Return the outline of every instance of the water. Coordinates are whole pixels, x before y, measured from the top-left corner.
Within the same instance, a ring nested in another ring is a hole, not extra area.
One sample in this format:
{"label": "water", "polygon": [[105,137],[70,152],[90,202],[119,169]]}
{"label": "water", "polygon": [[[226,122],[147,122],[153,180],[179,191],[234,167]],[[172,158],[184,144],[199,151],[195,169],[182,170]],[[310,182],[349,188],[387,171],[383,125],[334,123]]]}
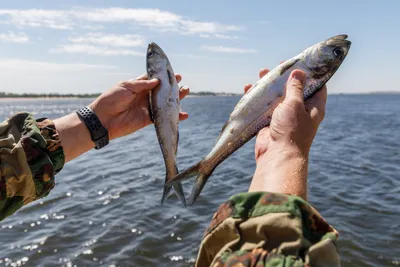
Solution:
{"label": "water", "polygon": [[[48,197],[30,204],[0,223],[0,266],[16,266],[20,265],[34,266],[192,266],[203,233],[217,207],[233,194],[246,191],[255,168],[254,157],[254,139],[218,167],[193,207],[185,209],[175,197],[167,200],[163,209],[159,205],[165,173],[163,162],[153,126],[149,126],[139,132],[112,142],[108,147],[98,151],[94,150],[69,163],[56,178],[56,186]],[[340,233],[339,246],[343,266],[389,266],[400,265],[400,149],[399,141],[400,117],[400,95],[331,95],[328,99],[327,114],[314,143],[310,154],[309,200]],[[178,156],[178,167],[182,170],[197,161],[210,150],[224,122],[239,98],[235,97],[202,97],[184,99],[182,108],[190,113],[190,119],[181,123]],[[0,101],[0,120],[20,110],[34,111],[36,117],[46,116],[53,118],[69,113],[89,103],[89,99],[76,100]],[[191,185],[186,183],[185,189],[188,195]]]}

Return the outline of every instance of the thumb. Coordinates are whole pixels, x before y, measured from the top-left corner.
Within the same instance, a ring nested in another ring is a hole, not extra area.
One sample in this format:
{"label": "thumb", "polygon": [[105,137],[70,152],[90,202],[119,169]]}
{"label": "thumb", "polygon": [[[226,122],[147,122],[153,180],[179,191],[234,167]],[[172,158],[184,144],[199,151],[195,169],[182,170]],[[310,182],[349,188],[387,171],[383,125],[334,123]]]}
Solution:
{"label": "thumb", "polygon": [[131,92],[136,94],[153,89],[159,82],[159,80],[157,79],[153,79],[151,80],[136,80],[126,81],[121,84],[122,86],[123,87],[131,91]]}
{"label": "thumb", "polygon": [[299,70],[295,70],[291,72],[290,76],[286,85],[286,92],[285,101],[289,101],[302,102],[303,104],[303,95],[305,79],[305,74],[303,71]]}

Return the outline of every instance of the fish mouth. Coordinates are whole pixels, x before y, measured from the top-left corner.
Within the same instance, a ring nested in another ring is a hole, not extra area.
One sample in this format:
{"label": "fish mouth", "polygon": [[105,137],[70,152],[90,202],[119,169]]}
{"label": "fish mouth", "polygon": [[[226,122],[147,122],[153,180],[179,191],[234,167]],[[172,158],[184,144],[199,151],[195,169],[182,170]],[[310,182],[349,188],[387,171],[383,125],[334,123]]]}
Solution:
{"label": "fish mouth", "polygon": [[342,34],[331,37],[325,41],[330,45],[334,45],[343,46],[349,49],[351,45],[351,41],[347,40],[348,36],[347,34]]}
{"label": "fish mouth", "polygon": [[165,55],[165,54],[161,47],[154,42],[152,42],[148,44],[148,46],[147,53],[152,52],[154,52],[161,55]]}

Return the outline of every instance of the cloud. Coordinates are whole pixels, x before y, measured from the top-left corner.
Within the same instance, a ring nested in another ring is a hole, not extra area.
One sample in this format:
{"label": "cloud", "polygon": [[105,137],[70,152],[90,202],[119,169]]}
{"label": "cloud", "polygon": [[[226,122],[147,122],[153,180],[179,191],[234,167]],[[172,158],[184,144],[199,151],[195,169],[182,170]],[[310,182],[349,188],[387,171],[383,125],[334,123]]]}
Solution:
{"label": "cloud", "polygon": [[239,39],[239,36],[232,36],[221,34],[200,34],[200,37],[205,38],[216,38],[221,39],[234,40]]}
{"label": "cloud", "polygon": [[91,55],[112,56],[128,55],[139,56],[143,56],[143,53],[134,50],[126,49],[119,49],[104,47],[99,47],[91,45],[83,44],[65,44],[67,45],[62,45],[57,48],[53,49],[50,50],[51,53],[82,53]]}
{"label": "cloud", "polygon": [[8,18],[8,23],[20,26],[37,27],[43,27],[55,29],[61,29],[65,30],[67,29],[71,29],[75,23],[71,21],[69,16],[67,12],[60,10],[52,10],[32,9],[22,10],[4,9],[0,9],[0,17],[4,16]]}
{"label": "cloud", "polygon": [[206,59],[210,57],[208,57],[203,55],[199,55],[187,53],[185,54],[171,54],[174,56],[189,58],[194,59]]}
{"label": "cloud", "polygon": [[117,67],[110,65],[105,65],[85,64],[63,63],[56,63],[40,61],[35,61],[20,59],[16,59],[0,58],[0,70],[4,68],[10,71],[27,71],[25,70],[31,71],[40,70],[41,72],[48,71],[78,71],[87,70],[94,69],[92,70],[105,69],[114,69]]}
{"label": "cloud", "polygon": [[[228,25],[215,22],[201,21],[196,21],[171,12],[157,9],[152,9],[140,8],[136,9],[122,8],[102,8],[98,9],[90,8],[79,8],[81,9],[63,10],[25,9],[26,10],[4,9],[0,9],[0,19],[5,16],[7,22],[18,26],[33,27],[43,27],[55,29],[66,30],[76,28],[95,27],[102,27],[104,23],[129,23],[161,31],[177,32],[183,34],[189,35],[210,34],[222,34],[227,32],[242,31],[243,27],[235,25]],[[94,23],[101,24],[98,26],[92,24]]]}
{"label": "cloud", "polygon": [[233,47],[215,46],[203,45],[201,48],[201,49],[213,52],[228,53],[257,53],[258,51],[254,49],[239,48]]}
{"label": "cloud", "polygon": [[81,36],[69,37],[69,41],[73,43],[88,44],[104,45],[108,46],[121,47],[136,47],[145,45],[145,40],[143,36],[137,35],[132,35],[128,34],[122,35],[109,34],[99,33],[91,33]]}
{"label": "cloud", "polygon": [[10,32],[6,33],[0,33],[0,41],[6,42],[19,43],[25,43],[29,42],[29,37],[24,33],[20,33],[18,34],[13,32]]}

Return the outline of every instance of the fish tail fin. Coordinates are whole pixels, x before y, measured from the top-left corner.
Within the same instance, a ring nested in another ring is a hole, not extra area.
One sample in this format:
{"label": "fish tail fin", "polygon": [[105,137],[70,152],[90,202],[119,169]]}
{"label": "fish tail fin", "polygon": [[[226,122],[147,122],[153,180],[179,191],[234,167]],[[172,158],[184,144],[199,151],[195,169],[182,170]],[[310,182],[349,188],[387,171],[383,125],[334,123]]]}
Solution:
{"label": "fish tail fin", "polygon": [[176,184],[193,177],[196,177],[196,181],[191,194],[190,201],[189,205],[191,206],[195,201],[196,200],[208,179],[211,175],[213,171],[205,172],[201,168],[203,161],[200,161],[200,162],[194,165],[185,171],[179,174],[170,180],[168,181],[166,185]]}
{"label": "fish tail fin", "polygon": [[210,172],[207,172],[199,173],[192,188],[192,191],[190,196],[188,205],[191,206],[193,205],[197,198],[200,194],[206,183],[208,179],[211,175],[213,171],[212,169]]}
{"label": "fish tail fin", "polygon": [[[173,175],[169,175],[167,172],[166,178],[166,182],[164,186],[164,189],[161,201],[161,205],[163,205],[163,203],[166,197],[170,191],[173,185],[175,193],[184,206],[185,208],[186,206],[186,201],[183,189],[181,182],[179,182],[172,184],[167,184],[167,181],[171,179],[171,177],[175,177]],[[177,175],[179,172],[177,167],[175,164],[175,171],[174,175]]]}

